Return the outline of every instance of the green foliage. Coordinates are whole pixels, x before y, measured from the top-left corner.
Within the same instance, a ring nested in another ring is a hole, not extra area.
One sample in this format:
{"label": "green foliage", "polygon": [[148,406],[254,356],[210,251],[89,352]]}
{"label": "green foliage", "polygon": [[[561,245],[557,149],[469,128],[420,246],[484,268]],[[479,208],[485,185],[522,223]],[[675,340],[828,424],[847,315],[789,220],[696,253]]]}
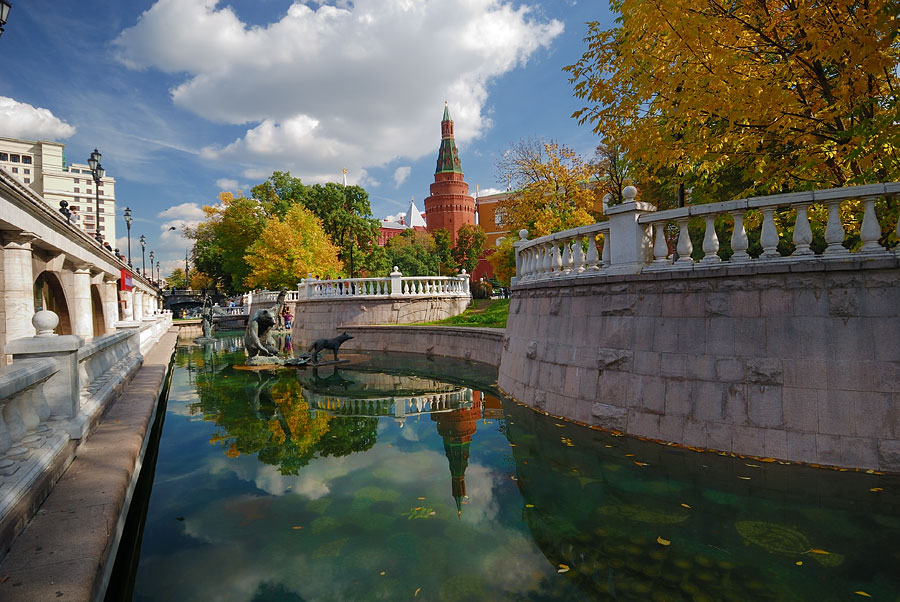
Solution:
{"label": "green foliage", "polygon": [[430,276],[438,274],[439,264],[439,258],[435,250],[434,239],[426,232],[416,231],[408,229],[390,239],[385,247],[386,252],[392,266],[397,266],[404,276]]}
{"label": "green foliage", "polygon": [[185,289],[189,287],[184,272],[181,268],[176,268],[166,279],[166,283],[167,287],[173,287],[177,289]]}
{"label": "green foliage", "polygon": [[491,253],[487,257],[493,268],[494,275],[500,286],[509,287],[512,277],[516,275],[516,266],[515,251],[513,246],[514,240],[511,236],[506,236],[500,242],[499,246]]}

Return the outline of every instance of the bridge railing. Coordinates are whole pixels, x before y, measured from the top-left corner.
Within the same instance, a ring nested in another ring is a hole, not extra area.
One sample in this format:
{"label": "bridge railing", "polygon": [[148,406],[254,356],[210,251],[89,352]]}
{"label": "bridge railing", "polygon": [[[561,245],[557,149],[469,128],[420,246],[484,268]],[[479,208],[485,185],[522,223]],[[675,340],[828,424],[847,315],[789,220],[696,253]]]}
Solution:
{"label": "bridge railing", "polygon": [[404,277],[396,266],[390,276],[379,278],[351,278],[327,280],[321,280],[310,278],[304,279],[299,285],[297,293],[299,302],[327,298],[393,298],[466,297],[470,296],[469,276],[464,269],[458,276],[436,276]]}
{"label": "bridge railing", "polygon": [[[900,248],[890,249],[880,243],[885,216],[878,217],[874,203],[880,198],[900,195],[900,183],[887,183],[758,197],[692,206],[657,212],[653,206],[636,200],[637,190],[631,185],[624,190],[625,202],[607,209],[608,221],[556,233],[533,240],[527,240],[527,231],[520,231],[521,240],[516,243],[517,283],[603,274],[631,274],[653,271],[701,269],[717,265],[807,261],[811,259],[840,260],[900,256]],[[847,237],[842,206],[846,201],[860,201],[864,214],[859,229],[859,248],[853,251],[843,245]],[[820,255],[810,248],[813,238],[808,209],[813,206],[821,206],[828,212],[824,236],[827,246]],[[796,213],[791,240],[795,248],[791,255],[783,256],[777,248],[784,236],[775,219],[776,210],[791,208]],[[744,221],[750,211],[761,212],[760,253],[755,258],[749,254],[749,239]],[[724,216],[732,222],[731,248],[733,253],[726,261],[719,256],[720,244],[715,226],[716,219]],[[703,221],[703,257],[695,261],[688,223],[699,218]],[[900,222],[895,232],[900,238]],[[598,249],[598,235],[602,237]]]}

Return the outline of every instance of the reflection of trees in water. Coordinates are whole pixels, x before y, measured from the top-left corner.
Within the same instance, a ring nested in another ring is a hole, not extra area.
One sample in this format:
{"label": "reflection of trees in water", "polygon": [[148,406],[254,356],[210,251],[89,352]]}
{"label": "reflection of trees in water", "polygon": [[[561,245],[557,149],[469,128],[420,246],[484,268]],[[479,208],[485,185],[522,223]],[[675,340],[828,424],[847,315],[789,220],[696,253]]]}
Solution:
{"label": "reflection of trees in water", "polygon": [[195,384],[200,401],[192,405],[192,411],[202,413],[204,419],[216,423],[217,431],[210,439],[211,444],[223,444],[227,457],[236,457],[242,454],[256,454],[260,461],[277,467],[281,473],[294,475],[315,456],[342,456],[372,448],[377,438],[377,419],[361,417],[333,417],[323,412],[311,411],[303,396],[300,384],[292,375],[280,376],[258,372],[234,370],[230,365],[221,370],[199,370]]}

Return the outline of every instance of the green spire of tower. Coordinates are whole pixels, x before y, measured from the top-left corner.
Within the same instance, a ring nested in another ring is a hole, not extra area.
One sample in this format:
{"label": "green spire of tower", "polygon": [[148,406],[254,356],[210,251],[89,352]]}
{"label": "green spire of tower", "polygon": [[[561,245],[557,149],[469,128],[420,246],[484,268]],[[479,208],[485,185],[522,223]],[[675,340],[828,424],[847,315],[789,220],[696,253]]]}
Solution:
{"label": "green spire of tower", "polygon": [[453,130],[453,122],[450,116],[448,104],[445,102],[444,112],[441,124],[442,136],[437,162],[435,174],[444,173],[457,173],[462,174],[461,166],[458,151],[455,142]]}

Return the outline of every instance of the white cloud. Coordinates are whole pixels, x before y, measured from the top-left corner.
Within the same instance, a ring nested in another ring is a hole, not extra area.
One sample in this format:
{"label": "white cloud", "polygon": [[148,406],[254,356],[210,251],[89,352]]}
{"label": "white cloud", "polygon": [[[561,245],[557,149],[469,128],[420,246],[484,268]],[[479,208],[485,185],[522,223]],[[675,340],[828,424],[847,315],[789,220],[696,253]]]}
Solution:
{"label": "white cloud", "polygon": [[5,136],[20,138],[48,139],[53,140],[68,138],[76,133],[76,128],[59,119],[49,110],[45,108],[38,108],[26,103],[21,103],[11,98],[0,96],[0,131]]}
{"label": "white cloud", "polygon": [[205,215],[200,205],[196,203],[185,202],[178,205],[172,206],[157,214],[157,217],[181,219],[186,220],[202,220]]}
{"label": "white cloud", "polygon": [[237,180],[225,178],[221,178],[216,181],[216,185],[220,190],[234,192],[241,186]]}
{"label": "white cloud", "polygon": [[489,187],[487,188],[483,188],[479,190],[479,197],[483,197],[507,191],[502,189]]}
{"label": "white cloud", "polygon": [[243,178],[267,177],[273,169],[289,170],[307,182],[339,181],[341,166],[360,175],[365,167],[381,167],[401,156],[415,159],[435,151],[443,100],[449,100],[457,140],[463,144],[480,136],[491,124],[485,109],[490,81],[525,63],[540,47],[546,47],[564,30],[561,21],[543,19],[526,6],[515,7],[504,0],[469,0],[451,3],[444,0],[358,0],[351,4],[307,6],[296,1],[279,21],[260,27],[247,25],[228,7],[215,0],[158,0],[133,26],[121,32],[112,45],[119,61],[134,69],[154,68],[169,73],[186,73],[186,80],[171,91],[174,103],[208,119],[233,124],[249,124],[245,134],[226,146],[209,146],[201,152],[206,158],[239,162],[245,166]]}
{"label": "white cloud", "polygon": [[394,179],[396,187],[398,187],[407,179],[411,172],[411,166],[401,166],[396,169],[394,173]]}

